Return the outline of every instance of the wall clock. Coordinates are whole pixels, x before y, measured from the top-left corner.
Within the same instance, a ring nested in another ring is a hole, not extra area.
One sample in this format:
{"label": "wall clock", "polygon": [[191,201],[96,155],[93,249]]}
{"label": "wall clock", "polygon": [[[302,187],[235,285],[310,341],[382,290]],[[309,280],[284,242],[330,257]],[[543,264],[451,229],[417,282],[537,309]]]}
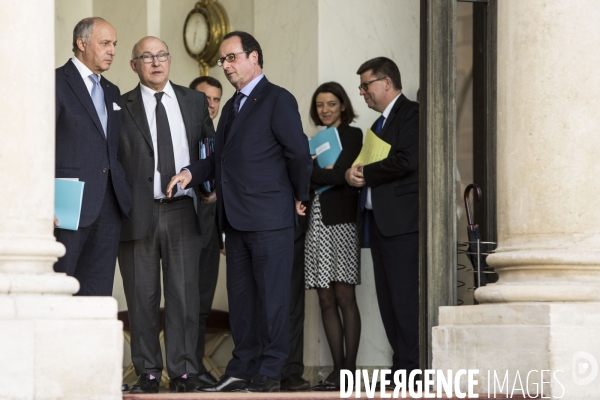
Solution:
{"label": "wall clock", "polygon": [[209,67],[214,65],[219,55],[218,51],[223,38],[229,31],[229,23],[227,15],[223,7],[215,0],[199,0],[188,14],[184,24],[183,35],[184,44],[187,52],[191,57],[198,61],[200,76],[204,76],[209,75]]}

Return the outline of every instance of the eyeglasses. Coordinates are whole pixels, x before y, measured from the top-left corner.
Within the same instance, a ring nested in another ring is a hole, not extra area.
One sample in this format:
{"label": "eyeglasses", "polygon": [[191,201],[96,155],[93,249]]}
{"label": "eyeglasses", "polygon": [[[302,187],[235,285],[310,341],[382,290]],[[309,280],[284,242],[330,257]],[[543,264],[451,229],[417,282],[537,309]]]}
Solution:
{"label": "eyeglasses", "polygon": [[230,63],[231,63],[234,61],[235,61],[237,55],[245,53],[250,53],[250,51],[241,51],[243,52],[232,53],[218,59],[217,58],[216,64],[220,67],[222,67],[225,60],[226,61]]}
{"label": "eyeglasses", "polygon": [[144,63],[148,64],[152,63],[154,58],[156,58],[159,62],[163,62],[167,61],[170,54],[169,52],[161,52],[160,54],[154,55],[148,54],[146,53],[132,59],[132,60],[141,59]]}
{"label": "eyeglasses", "polygon": [[378,81],[386,79],[388,77],[382,77],[384,78],[380,78],[376,79],[366,82],[360,84],[358,88],[359,88],[359,90],[367,91],[370,84],[375,82]]}

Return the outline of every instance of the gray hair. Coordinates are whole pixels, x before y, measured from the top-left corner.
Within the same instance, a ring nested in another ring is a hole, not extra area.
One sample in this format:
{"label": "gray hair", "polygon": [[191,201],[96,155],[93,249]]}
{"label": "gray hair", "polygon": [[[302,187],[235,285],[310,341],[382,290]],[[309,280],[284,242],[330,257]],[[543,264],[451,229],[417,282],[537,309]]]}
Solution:
{"label": "gray hair", "polygon": [[73,53],[77,54],[79,50],[77,45],[77,41],[80,37],[86,45],[90,43],[90,37],[93,30],[94,25],[96,21],[106,21],[100,17],[89,17],[85,18],[78,22],[73,31]]}

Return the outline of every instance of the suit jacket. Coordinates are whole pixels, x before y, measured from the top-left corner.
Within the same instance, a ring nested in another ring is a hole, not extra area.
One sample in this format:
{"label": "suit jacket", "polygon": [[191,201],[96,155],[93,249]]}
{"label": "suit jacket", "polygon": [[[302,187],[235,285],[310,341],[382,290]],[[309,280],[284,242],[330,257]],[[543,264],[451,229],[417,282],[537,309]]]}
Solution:
{"label": "suit jacket", "polygon": [[288,91],[271,83],[264,76],[248,97],[234,121],[224,142],[225,124],[232,109],[232,98],[225,105],[218,125],[214,155],[187,167],[193,175],[191,185],[197,185],[214,175],[217,193],[217,208],[220,230],[224,228],[224,211],[232,228],[243,231],[259,231],[280,229],[297,225],[294,200],[309,200],[309,184],[312,165],[307,138],[303,132],[296,100]]}
{"label": "suit jacket", "polygon": [[[364,166],[363,170],[366,186],[371,186],[371,198],[375,223],[384,236],[392,236],[418,231],[418,222],[419,198],[418,191],[419,181],[418,177],[419,121],[419,107],[418,103],[411,101],[401,94],[393,107],[381,132],[380,137],[392,146],[387,158],[381,161]],[[371,129],[375,130],[375,123]]]}
{"label": "suit jacket", "polygon": [[126,182],[125,175],[117,156],[120,131],[120,113],[114,106],[120,104],[118,87],[102,77],[101,82],[103,89],[108,119],[106,137],[89,92],[76,67],[70,59],[64,66],[56,69],[56,143],[55,178],[77,178],[85,183],[79,227],[89,227],[98,217],[104,201],[107,184],[112,184],[115,192],[122,216],[127,217],[131,207],[131,191]]}
{"label": "suit jacket", "polygon": [[358,197],[359,189],[348,185],[345,179],[345,173],[352,165],[361,151],[363,138],[362,131],[358,128],[347,125],[339,125],[338,130],[342,147],[342,151],[334,165],[333,169],[324,169],[320,168],[316,159],[313,164],[313,170],[311,178],[311,192],[320,187],[327,185],[335,185],[320,195],[320,200],[322,216],[322,220],[325,225],[331,225],[356,222],[357,218]]}
{"label": "suit jacket", "polygon": [[[136,240],[146,237],[150,232],[152,221],[152,213],[154,198],[154,181],[155,164],[154,159],[158,154],[153,145],[140,87],[139,83],[136,88],[121,97],[122,110],[121,121],[120,159],[123,165],[128,182],[132,189],[133,197],[131,220],[124,223],[122,228],[121,241]],[[199,147],[201,138],[205,132],[210,135],[214,135],[214,128],[208,112],[208,105],[205,94],[171,83],[180,108],[186,130],[188,142],[190,161],[195,161],[199,159]],[[198,230],[202,231],[201,213],[197,213]],[[200,188],[193,188],[198,192]]]}
{"label": "suit jacket", "polygon": [[[198,197],[197,206],[197,212],[201,213],[202,229],[202,239],[202,246],[205,247],[209,242],[212,237],[215,226],[217,221],[216,212],[216,202],[210,203],[203,203]],[[214,137],[215,134],[214,131],[210,133],[203,131],[203,137]],[[203,194],[207,195],[210,193],[206,193],[202,185],[198,185],[198,187]],[[222,249],[222,237],[220,234],[219,237],[220,246]]]}

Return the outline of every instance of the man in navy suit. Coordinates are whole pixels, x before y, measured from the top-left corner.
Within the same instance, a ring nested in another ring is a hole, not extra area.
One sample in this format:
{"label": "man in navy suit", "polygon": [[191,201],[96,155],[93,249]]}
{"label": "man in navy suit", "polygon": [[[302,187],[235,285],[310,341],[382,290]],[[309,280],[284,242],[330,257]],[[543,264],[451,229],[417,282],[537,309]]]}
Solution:
{"label": "man in navy suit", "polygon": [[419,284],[418,261],[418,225],[419,197],[418,192],[419,104],[408,99],[403,93],[399,68],[391,59],[379,57],[364,62],[357,71],[360,76],[359,90],[368,106],[381,114],[371,128],[381,139],[391,145],[388,156],[383,160],[366,165],[357,164],[346,171],[346,181],[352,186],[361,187],[361,198],[360,203],[363,247],[368,247],[370,243],[377,297],[381,316],[388,340],[393,350],[392,371],[406,370],[408,374],[419,367],[419,313],[418,292]]}
{"label": "man in navy suit", "polygon": [[293,260],[294,227],[297,223],[296,213],[303,215],[305,207],[300,202],[309,199],[309,185],[312,163],[306,137],[303,132],[296,100],[288,91],[269,82],[262,73],[262,51],[257,41],[248,33],[236,31],[226,35],[220,49],[221,58],[217,62],[237,92],[225,105],[218,125],[214,156],[193,163],[173,178],[169,184],[168,195],[175,184],[181,182],[182,188],[199,184],[214,176],[216,184],[219,227],[225,231],[227,243],[227,284],[231,327],[235,347],[224,376],[214,385],[200,389],[206,391],[222,391],[247,390],[251,392],[266,392],[279,391],[282,369],[289,352],[289,311],[291,272]]}
{"label": "man in navy suit", "polygon": [[[56,71],[56,178],[70,178],[85,182],[79,227],[77,231],[55,228],[56,239],[66,246],[66,255],[58,260],[54,267],[56,272],[63,272],[78,279],[81,287],[77,295],[100,296],[111,296],[122,220],[127,217],[131,207],[131,191],[127,183],[123,169],[117,158],[120,129],[119,89],[99,74],[110,68],[114,56],[117,39],[115,29],[101,17],[84,18],[77,24],[73,33],[73,47],[74,57]],[[60,221],[55,220],[55,225],[60,227]]]}

